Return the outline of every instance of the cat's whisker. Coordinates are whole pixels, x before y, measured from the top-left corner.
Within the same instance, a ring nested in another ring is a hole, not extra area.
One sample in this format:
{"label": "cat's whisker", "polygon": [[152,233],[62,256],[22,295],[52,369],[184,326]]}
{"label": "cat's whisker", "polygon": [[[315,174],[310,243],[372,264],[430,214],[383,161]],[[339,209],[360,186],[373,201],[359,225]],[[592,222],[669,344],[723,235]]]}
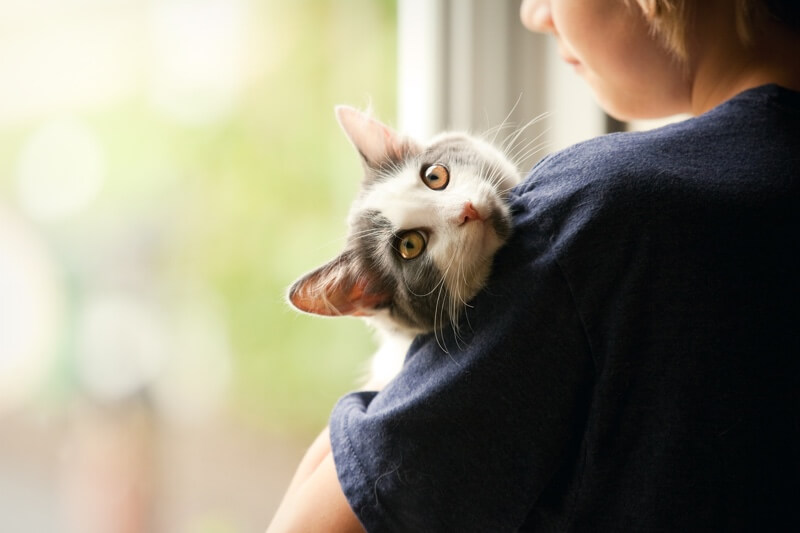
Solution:
{"label": "cat's whisker", "polygon": [[390,179],[399,173],[403,170],[401,166],[396,162],[390,159],[383,163],[383,166],[376,170],[376,177],[381,180]]}
{"label": "cat's whisker", "polygon": [[[518,106],[522,98],[523,94],[521,91],[516,101],[506,116],[501,123],[503,126],[509,123],[510,118]],[[497,134],[503,128],[498,128],[497,132],[496,132],[494,136],[492,140],[493,145],[495,143]]]}
{"label": "cat's whisker", "polygon": [[536,138],[530,139],[525,142],[520,144],[519,146],[514,146],[513,150],[509,150],[509,156],[516,161],[520,154],[525,152],[532,145],[537,142],[540,137],[538,135]]}
{"label": "cat's whisker", "polygon": [[420,298],[424,298],[430,296],[435,291],[445,282],[444,275],[434,286],[429,292],[425,293],[419,294],[413,291],[413,290],[406,281],[405,285],[406,289],[409,293],[415,297]]}
{"label": "cat's whisker", "polygon": [[480,138],[481,138],[493,144],[496,139],[498,132],[510,126],[507,120],[508,116],[501,122],[490,127],[488,125],[488,115],[485,114],[487,125],[487,129],[479,134]]}
{"label": "cat's whisker", "polygon": [[499,164],[494,164],[490,167],[489,180],[491,185],[493,189],[497,190],[503,181],[505,177],[503,169],[499,168]]}
{"label": "cat's whisker", "polygon": [[523,166],[529,156],[524,157],[520,157],[521,153],[526,150],[528,146],[538,140],[548,132],[550,128],[546,128],[531,139],[520,146],[519,139],[532,125],[537,123],[549,115],[549,113],[544,113],[535,117],[507,137],[501,145],[503,151],[508,154],[513,163],[519,168]]}
{"label": "cat's whisker", "polygon": [[519,156],[529,150],[528,149],[532,146],[539,142],[543,135],[540,134],[533,138],[527,140],[516,145],[508,151],[509,156],[512,160],[516,162],[520,163],[524,160]]}
{"label": "cat's whisker", "polygon": [[499,166],[495,166],[493,170],[495,178],[493,185],[494,188],[497,189],[503,181],[505,176],[504,175],[503,171]]}
{"label": "cat's whisker", "polygon": [[[437,344],[444,353],[449,354],[448,350],[444,344],[444,337],[440,336],[440,332],[443,328],[444,324],[444,308],[442,304],[441,309],[441,315],[439,312],[442,293],[444,286],[444,280],[446,273],[442,276],[442,281],[439,285],[439,292],[438,292],[434,310],[434,334]],[[436,325],[437,315],[439,315],[439,326]]]}
{"label": "cat's whisker", "polygon": [[[463,283],[458,285],[461,290],[457,290],[451,293],[450,310],[451,327],[457,344],[460,348],[464,341],[461,334],[460,323],[461,316],[466,313],[462,312],[468,307],[472,307],[467,302],[463,289],[472,286],[470,279],[475,273],[469,271],[473,269],[466,262],[459,262],[457,265],[457,276]],[[463,254],[464,250],[458,250],[458,254]]]}
{"label": "cat's whisker", "polygon": [[433,329],[434,337],[438,345],[443,352],[449,354],[444,342],[444,337],[439,335],[443,331],[445,319],[444,314],[445,312],[443,299],[447,299],[447,295],[443,298],[443,294],[446,289],[446,280],[455,259],[455,255],[453,255],[437,283],[432,290],[431,293],[438,288],[438,291],[434,307],[433,322]]}
{"label": "cat's whisker", "polygon": [[481,137],[491,144],[497,147],[497,138],[500,132],[504,130],[513,129],[514,125],[508,122],[504,122],[500,124],[491,128],[482,134]]}
{"label": "cat's whisker", "polygon": [[512,127],[510,124],[503,122],[505,123],[498,124],[490,128],[489,128],[480,135],[481,138],[494,145],[499,132],[505,129]]}
{"label": "cat's whisker", "polygon": [[497,189],[497,187],[502,177],[498,167],[496,164],[491,164],[493,165],[487,167],[484,162],[481,166],[480,170],[480,174],[484,176],[486,180],[493,189]]}
{"label": "cat's whisker", "polygon": [[527,150],[516,155],[521,162],[531,157],[537,153],[543,150],[548,149],[551,145],[550,141],[545,141],[530,147],[526,149]]}
{"label": "cat's whisker", "polygon": [[377,236],[386,233],[384,229],[380,228],[374,229],[376,228],[370,228],[370,229],[354,232],[349,235],[349,237],[354,238],[360,238],[370,236]]}
{"label": "cat's whisker", "polygon": [[474,305],[464,304],[464,309],[462,313],[463,316],[467,326],[468,326],[470,332],[474,332],[469,317],[469,313],[465,311],[467,308],[472,309],[474,309]]}
{"label": "cat's whisker", "polygon": [[510,155],[511,158],[520,165],[538,152],[550,146],[551,145],[550,141],[545,140],[535,145],[532,144],[538,140],[538,137],[531,140],[522,147],[514,154]]}
{"label": "cat's whisker", "polygon": [[547,118],[551,114],[548,112],[544,112],[539,115],[531,119],[525,123],[520,127],[515,132],[511,134],[505,139],[501,145],[505,153],[507,148],[512,147],[519,137],[529,128],[533,125]]}
{"label": "cat's whisker", "polygon": [[[461,294],[456,293],[450,301],[451,313],[451,319],[452,329],[457,347],[461,348],[462,339],[460,332],[460,322],[461,308],[458,303],[463,301]],[[466,282],[466,277],[463,278]],[[464,275],[462,271],[461,275]]]}

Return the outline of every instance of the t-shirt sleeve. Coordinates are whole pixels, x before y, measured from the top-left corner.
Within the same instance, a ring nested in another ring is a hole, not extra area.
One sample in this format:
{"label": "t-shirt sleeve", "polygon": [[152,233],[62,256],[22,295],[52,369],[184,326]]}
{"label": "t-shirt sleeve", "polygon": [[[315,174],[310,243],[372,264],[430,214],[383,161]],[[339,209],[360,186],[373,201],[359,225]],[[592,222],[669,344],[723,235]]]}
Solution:
{"label": "t-shirt sleeve", "polygon": [[594,369],[589,348],[568,284],[558,265],[550,233],[542,229],[539,217],[548,215],[532,208],[524,198],[514,197],[515,231],[509,244],[496,256],[493,274],[485,290],[472,302],[458,328],[418,338],[412,345],[403,372],[380,393],[357,392],[340,399],[331,416],[331,441],[339,479],[350,505],[368,531],[516,531],[568,455],[575,453],[582,433]]}

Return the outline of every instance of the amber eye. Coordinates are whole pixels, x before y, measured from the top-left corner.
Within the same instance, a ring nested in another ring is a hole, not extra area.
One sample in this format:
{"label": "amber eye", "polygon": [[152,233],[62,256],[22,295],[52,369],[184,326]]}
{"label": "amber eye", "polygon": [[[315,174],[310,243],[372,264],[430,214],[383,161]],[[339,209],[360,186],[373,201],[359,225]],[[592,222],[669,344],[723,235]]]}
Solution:
{"label": "amber eye", "polygon": [[424,250],[426,246],[426,238],[422,232],[415,230],[407,231],[399,235],[397,243],[397,249],[400,255],[403,259],[410,260],[419,256]]}
{"label": "amber eye", "polygon": [[433,190],[442,190],[449,184],[449,170],[444,166],[439,164],[435,164],[425,167],[423,167],[421,173],[421,178],[427,187]]}

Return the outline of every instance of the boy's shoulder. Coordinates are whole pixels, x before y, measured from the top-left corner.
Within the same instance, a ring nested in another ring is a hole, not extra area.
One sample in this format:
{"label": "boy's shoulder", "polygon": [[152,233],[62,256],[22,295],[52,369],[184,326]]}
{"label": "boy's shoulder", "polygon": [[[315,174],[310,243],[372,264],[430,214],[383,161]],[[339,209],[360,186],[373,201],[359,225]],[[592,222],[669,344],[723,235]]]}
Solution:
{"label": "boy's shoulder", "polygon": [[532,171],[521,190],[525,191],[547,185],[570,188],[644,187],[650,189],[657,183],[677,177],[684,183],[695,179],[709,184],[729,170],[735,173],[751,169],[755,171],[774,165],[776,158],[795,151],[800,138],[800,94],[775,85],[766,85],[745,91],[705,114],[648,131],[609,134],[585,141],[546,157]]}
{"label": "boy's shoulder", "polygon": [[592,184],[600,186],[622,176],[627,181],[637,176],[658,174],[669,168],[693,163],[693,154],[703,152],[716,144],[715,136],[702,128],[697,119],[690,119],[648,131],[614,133],[600,136],[574,145],[544,158],[531,172],[528,182],[531,188],[551,180],[570,182],[574,185]]}
{"label": "boy's shoulder", "polygon": [[677,181],[683,182],[698,172],[699,154],[708,152],[713,143],[707,136],[697,134],[690,120],[649,131],[608,134],[580,143],[546,157],[533,168],[525,181],[517,190],[519,200],[537,211],[553,209],[562,210],[567,207],[598,207],[603,204],[625,202],[635,198],[640,201],[650,194]]}
{"label": "boy's shoulder", "polygon": [[512,197],[516,227],[530,227],[523,233],[529,236],[542,235],[544,245],[579,234],[606,235],[605,239],[613,239],[624,230],[627,239],[650,238],[657,234],[667,235],[678,225],[692,225],[703,212],[713,220],[735,222],[742,213],[756,213],[780,209],[787,198],[796,198],[800,163],[795,154],[800,138],[800,112],[800,97],[774,86],[766,86],[743,94],[703,115],[648,131],[611,134],[589,140],[548,156],[538,163]]}

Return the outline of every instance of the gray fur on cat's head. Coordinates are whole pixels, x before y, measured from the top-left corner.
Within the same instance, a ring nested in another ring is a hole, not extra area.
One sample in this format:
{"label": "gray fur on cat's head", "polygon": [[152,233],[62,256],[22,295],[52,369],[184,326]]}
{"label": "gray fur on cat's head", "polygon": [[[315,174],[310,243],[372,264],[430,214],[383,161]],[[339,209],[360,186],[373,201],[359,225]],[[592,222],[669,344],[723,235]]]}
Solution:
{"label": "gray fur on cat's head", "polygon": [[289,301],[300,310],[327,316],[350,315],[371,317],[383,326],[417,333],[434,331],[455,322],[463,309],[484,285],[495,253],[505,243],[511,232],[510,212],[505,202],[506,192],[521,180],[517,169],[500,151],[481,139],[466,134],[444,133],[423,144],[402,136],[378,121],[352,108],[337,107],[337,116],[343,129],[361,156],[364,170],[362,187],[350,210],[348,242],[340,255],[297,281],[289,290]]}

